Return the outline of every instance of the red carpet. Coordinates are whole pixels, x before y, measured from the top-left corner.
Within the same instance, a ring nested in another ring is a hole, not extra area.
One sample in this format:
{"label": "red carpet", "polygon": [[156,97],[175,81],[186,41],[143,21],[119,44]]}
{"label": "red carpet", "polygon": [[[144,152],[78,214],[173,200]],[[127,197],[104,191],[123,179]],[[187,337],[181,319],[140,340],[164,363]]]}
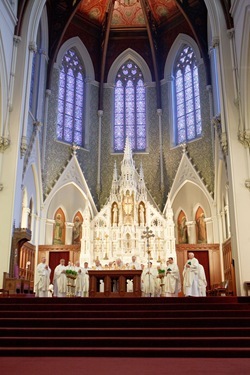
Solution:
{"label": "red carpet", "polygon": [[209,358],[152,358],[102,358],[98,357],[92,358],[66,357],[68,358],[48,357],[34,357],[30,358],[26,357],[0,357],[0,371],[1,375],[83,375],[156,375],[222,375],[250,375],[250,359],[244,358],[239,359],[225,358],[221,359]]}
{"label": "red carpet", "polygon": [[[104,375],[114,369],[116,375],[149,374],[168,374],[171,367],[172,374],[201,372],[214,375],[229,373],[232,368],[237,370],[234,374],[238,375],[245,374],[249,364],[250,352],[250,297],[152,298],[11,298],[0,298],[0,374],[9,369],[9,373],[21,375],[25,364],[26,374],[39,374],[39,368],[45,373],[75,375],[79,368],[88,369],[87,373]],[[38,366],[37,370],[33,372],[34,366]],[[44,371],[45,367],[52,373]],[[68,365],[72,370],[67,372]],[[76,367],[75,373],[72,368]]]}

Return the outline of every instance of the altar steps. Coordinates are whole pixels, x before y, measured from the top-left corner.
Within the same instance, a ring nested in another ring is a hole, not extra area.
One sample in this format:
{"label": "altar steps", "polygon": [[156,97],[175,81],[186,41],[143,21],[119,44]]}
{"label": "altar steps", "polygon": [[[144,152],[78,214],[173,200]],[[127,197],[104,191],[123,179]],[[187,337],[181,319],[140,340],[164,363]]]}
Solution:
{"label": "altar steps", "polygon": [[217,297],[215,298],[97,298],[34,298],[30,299],[0,298],[0,356],[52,356],[117,357],[241,357],[250,358],[250,297]]}

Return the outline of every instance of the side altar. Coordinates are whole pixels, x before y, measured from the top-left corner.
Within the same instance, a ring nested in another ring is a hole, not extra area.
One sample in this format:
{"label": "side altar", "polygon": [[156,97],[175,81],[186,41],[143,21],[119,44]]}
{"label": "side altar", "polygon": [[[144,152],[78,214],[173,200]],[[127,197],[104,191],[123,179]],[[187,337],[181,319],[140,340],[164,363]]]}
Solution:
{"label": "side altar", "polygon": [[[141,297],[141,270],[89,270],[89,296],[92,297]],[[132,285],[132,290],[131,288],[127,285]]]}

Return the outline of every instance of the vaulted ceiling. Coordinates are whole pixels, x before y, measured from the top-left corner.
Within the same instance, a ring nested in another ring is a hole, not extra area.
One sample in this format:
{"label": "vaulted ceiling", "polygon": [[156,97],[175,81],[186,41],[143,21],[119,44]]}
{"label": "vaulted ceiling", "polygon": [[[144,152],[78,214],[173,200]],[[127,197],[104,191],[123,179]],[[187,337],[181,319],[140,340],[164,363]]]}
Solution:
{"label": "vaulted ceiling", "polygon": [[[107,77],[107,73],[111,65],[120,53],[129,48],[133,49],[145,59],[151,71],[153,79],[156,83],[158,108],[161,108],[160,87],[160,81],[163,77],[164,64],[172,44],[179,33],[187,34],[194,38],[199,48],[205,64],[207,79],[207,83],[210,84],[210,69],[207,39],[207,9],[204,0],[47,0],[46,2],[49,24],[49,50],[48,87],[50,86],[51,71],[61,44],[69,38],[76,36],[80,38],[88,50],[94,65],[96,78],[100,83],[100,109],[102,105],[102,87]],[[18,22],[15,35],[18,35],[21,29],[22,19],[25,9],[30,0],[20,0],[18,12]],[[230,27],[230,0],[214,0],[221,3],[229,29]]]}

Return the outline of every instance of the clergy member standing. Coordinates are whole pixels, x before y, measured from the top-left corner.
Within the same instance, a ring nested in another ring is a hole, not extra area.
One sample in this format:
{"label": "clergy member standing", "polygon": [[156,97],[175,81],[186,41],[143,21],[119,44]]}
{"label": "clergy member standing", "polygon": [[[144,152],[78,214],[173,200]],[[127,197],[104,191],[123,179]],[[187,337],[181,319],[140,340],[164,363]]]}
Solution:
{"label": "clergy member standing", "polygon": [[84,284],[83,293],[83,297],[88,297],[89,295],[89,276],[88,272],[89,268],[88,266],[88,262],[84,262]]}
{"label": "clergy member standing", "polygon": [[36,273],[37,271],[36,278],[37,276],[37,281],[35,286],[36,296],[39,297],[48,297],[49,292],[50,278],[51,269],[49,267],[46,263],[46,259],[44,256],[41,261],[42,262],[37,265]]}
{"label": "clergy member standing", "polygon": [[61,259],[60,262],[60,264],[55,268],[54,273],[54,277],[53,281],[54,287],[54,296],[59,297],[66,297],[67,289],[67,279],[66,274],[65,259]]}
{"label": "clergy member standing", "polygon": [[169,257],[167,262],[166,273],[164,281],[164,292],[166,293],[166,297],[178,297],[178,294],[181,290],[181,286],[179,269],[177,264],[174,261],[172,257]]}
{"label": "clergy member standing", "polygon": [[157,275],[157,270],[152,268],[152,262],[149,262],[147,267],[144,268],[141,276],[142,286],[143,293],[145,297],[154,297],[155,295],[155,282]]}
{"label": "clergy member standing", "polygon": [[83,297],[84,290],[85,272],[84,268],[80,267],[80,262],[78,260],[75,264],[74,270],[77,272],[77,275],[75,287],[75,295],[81,297]]}
{"label": "clergy member standing", "polygon": [[194,257],[194,253],[190,252],[189,254],[188,252],[188,259],[185,265],[184,264],[183,277],[183,291],[185,296],[190,296],[197,297],[201,294],[199,294],[198,279],[198,268],[199,264],[198,260]]}
{"label": "clergy member standing", "polygon": [[198,269],[198,282],[199,292],[200,296],[206,296],[206,290],[207,282],[205,273],[204,268],[201,264],[199,264]]}

